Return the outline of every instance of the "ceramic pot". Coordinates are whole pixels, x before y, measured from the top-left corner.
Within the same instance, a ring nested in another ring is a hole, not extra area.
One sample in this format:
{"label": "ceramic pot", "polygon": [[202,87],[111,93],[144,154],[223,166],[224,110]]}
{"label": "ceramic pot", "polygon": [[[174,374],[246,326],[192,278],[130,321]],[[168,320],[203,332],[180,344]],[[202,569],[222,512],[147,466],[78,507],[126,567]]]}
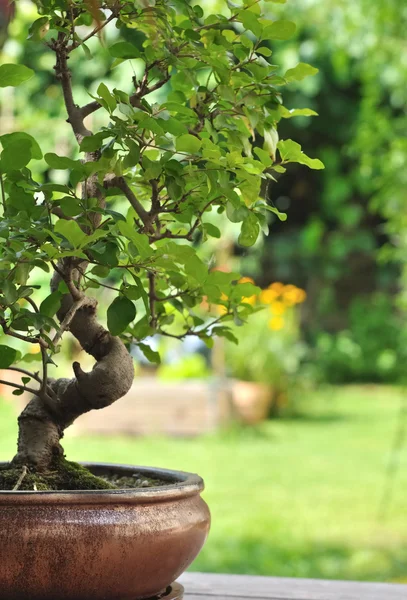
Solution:
{"label": "ceramic pot", "polygon": [[191,563],[202,548],[209,530],[210,514],[207,505],[199,495],[204,488],[202,478],[192,474],[161,469],[101,464],[84,464],[96,475],[111,473],[129,477],[135,472],[148,477],[157,477],[169,483],[162,487],[98,491],[58,491],[54,492],[0,491],[0,592],[2,600],[133,600],[150,597],[166,589]]}

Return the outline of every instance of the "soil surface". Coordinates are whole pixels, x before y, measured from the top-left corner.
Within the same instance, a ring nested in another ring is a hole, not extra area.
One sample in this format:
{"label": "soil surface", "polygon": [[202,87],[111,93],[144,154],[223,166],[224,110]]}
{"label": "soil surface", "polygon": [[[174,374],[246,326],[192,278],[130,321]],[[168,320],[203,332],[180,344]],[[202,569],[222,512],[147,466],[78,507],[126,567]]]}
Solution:
{"label": "soil surface", "polygon": [[126,489],[159,487],[169,485],[169,481],[147,477],[143,474],[135,471],[130,477],[112,473],[100,476],[96,476],[83,466],[65,459],[60,459],[52,465],[52,469],[46,472],[37,473],[23,467],[8,465],[0,467],[0,490],[7,491],[17,490],[22,491],[57,491]]}

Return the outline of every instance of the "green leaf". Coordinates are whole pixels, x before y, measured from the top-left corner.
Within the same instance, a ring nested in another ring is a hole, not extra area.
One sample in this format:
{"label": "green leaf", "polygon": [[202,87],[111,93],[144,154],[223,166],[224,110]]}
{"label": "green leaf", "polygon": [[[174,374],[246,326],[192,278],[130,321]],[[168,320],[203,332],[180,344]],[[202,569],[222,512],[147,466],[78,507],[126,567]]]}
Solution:
{"label": "green leaf", "polygon": [[79,248],[82,243],[86,238],[87,234],[83,232],[77,223],[73,220],[69,220],[59,219],[56,223],[54,227],[54,232],[61,234],[71,243],[74,248]]}
{"label": "green leaf", "polygon": [[129,324],[133,321],[136,316],[136,310],[135,306],[131,300],[124,296],[118,296],[107,309],[107,325],[111,334],[116,336],[123,332]]}
{"label": "green leaf", "polygon": [[32,23],[29,29],[29,34],[27,37],[28,40],[35,41],[41,41],[45,36],[49,29],[49,17],[41,17]]}
{"label": "green leaf", "polygon": [[106,85],[103,83],[101,83],[98,88],[97,91],[98,96],[104,100],[109,111],[109,112],[113,112],[117,106],[117,102],[115,98],[110,92]]}
{"label": "green leaf", "polygon": [[124,42],[118,42],[114,44],[109,48],[109,52],[112,57],[116,58],[125,59],[129,59],[136,58],[140,57],[140,51],[132,44],[128,42],[122,41]]}
{"label": "green leaf", "polygon": [[81,162],[73,160],[68,157],[63,157],[58,155],[54,153],[46,153],[44,158],[48,165],[53,169],[59,170],[74,169],[82,166]]}
{"label": "green leaf", "polygon": [[208,276],[208,268],[206,264],[202,262],[200,258],[196,255],[195,254],[185,262],[185,272],[190,276],[200,283],[204,283]]}
{"label": "green leaf", "polygon": [[226,214],[228,219],[233,223],[238,223],[243,221],[247,217],[248,213],[248,209],[245,205],[235,206],[232,202],[228,202],[226,206]]}
{"label": "green leaf", "polygon": [[279,112],[282,118],[291,118],[297,116],[318,116],[318,113],[313,110],[308,108],[296,109],[290,109],[290,110],[283,106],[279,106]]}
{"label": "green leaf", "polygon": [[204,223],[203,227],[207,234],[212,237],[217,238],[221,238],[221,232],[218,227],[210,223]]}
{"label": "green leaf", "polygon": [[27,133],[23,132],[12,132],[14,133],[5,134],[0,137],[0,141],[4,149],[6,148],[11,144],[16,141],[25,140],[29,143],[30,147],[31,157],[38,160],[42,160],[43,156],[41,149],[37,141],[32,136]]}
{"label": "green leaf", "polygon": [[13,348],[9,347],[5,345],[0,345],[0,368],[5,369],[12,365],[15,361],[18,355],[18,351]]}
{"label": "green leaf", "polygon": [[314,75],[318,73],[318,69],[306,63],[298,63],[295,67],[288,70],[287,71],[284,76],[287,82],[298,81],[302,80],[308,76]]}
{"label": "green leaf", "polygon": [[264,56],[269,57],[272,55],[272,51],[269,48],[265,46],[262,47],[256,49],[256,54],[260,54]]}
{"label": "green leaf", "polygon": [[292,140],[288,139],[289,140],[281,140],[277,146],[281,156],[283,163],[294,162],[308,166],[309,168],[317,170],[324,169],[324,164],[318,159],[313,159],[307,156],[302,150],[300,145]]}
{"label": "green leaf", "polygon": [[10,281],[7,278],[3,283],[1,288],[1,292],[2,292],[9,306],[13,304],[17,301],[18,297],[17,289],[16,288],[15,284]]}
{"label": "green leaf", "polygon": [[246,29],[251,30],[255,35],[259,37],[262,31],[262,27],[258,20],[257,16],[252,12],[248,10],[240,11],[239,18]]}
{"label": "green leaf", "polygon": [[111,137],[112,134],[108,132],[101,132],[94,135],[84,137],[80,145],[80,152],[92,152],[97,150],[102,147],[105,137]]}
{"label": "green leaf", "polygon": [[151,256],[152,252],[147,235],[136,232],[134,228],[128,223],[124,221],[119,221],[117,225],[119,230],[122,235],[132,242],[136,247],[140,255],[143,259]]}
{"label": "green leaf", "polygon": [[193,154],[198,153],[202,145],[202,141],[198,138],[190,134],[185,134],[177,138],[175,143],[177,151],[181,152],[185,152],[189,154]]}
{"label": "green leaf", "polygon": [[34,71],[23,65],[15,64],[4,64],[0,66],[0,87],[9,87],[7,86],[15,87],[21,84],[30,79],[34,75]]}
{"label": "green leaf", "polygon": [[40,305],[40,312],[46,316],[53,317],[59,309],[61,304],[62,292],[56,291],[50,294]]}
{"label": "green leaf", "polygon": [[265,27],[263,34],[263,39],[286,40],[290,38],[294,35],[296,30],[296,26],[293,22],[286,20],[278,20]]}
{"label": "green leaf", "polygon": [[285,213],[280,212],[276,207],[269,205],[264,205],[264,208],[268,211],[273,213],[278,217],[280,221],[284,221],[283,222],[287,220],[287,214]]}
{"label": "green leaf", "polygon": [[138,144],[130,139],[125,141],[129,151],[123,160],[123,169],[126,170],[129,168],[133,167],[138,164],[140,156],[140,148]]}
{"label": "green leaf", "polygon": [[254,152],[265,167],[269,167],[272,165],[272,161],[268,152],[266,152],[266,151],[256,147],[255,149],[254,147]]}
{"label": "green leaf", "polygon": [[149,362],[155,363],[156,364],[160,364],[161,362],[160,354],[157,352],[152,350],[151,347],[143,343],[138,343],[137,345],[140,349]]}
{"label": "green leaf", "polygon": [[241,227],[241,231],[239,236],[238,241],[242,246],[249,247],[255,244],[257,240],[260,230],[259,222],[256,216],[251,212],[245,217]]}
{"label": "green leaf", "polygon": [[70,196],[66,196],[66,197],[59,199],[58,202],[63,212],[67,216],[77,216],[83,212],[83,208],[81,205],[79,200]]}
{"label": "green leaf", "polygon": [[3,171],[7,172],[15,170],[19,170],[26,166],[31,161],[31,143],[27,140],[21,139],[19,140],[13,141],[6,146],[1,153],[1,167]]}
{"label": "green leaf", "polygon": [[187,133],[188,130],[185,124],[180,121],[174,117],[170,117],[170,118],[166,120],[162,119],[158,120],[160,125],[163,130],[175,136],[180,136]]}

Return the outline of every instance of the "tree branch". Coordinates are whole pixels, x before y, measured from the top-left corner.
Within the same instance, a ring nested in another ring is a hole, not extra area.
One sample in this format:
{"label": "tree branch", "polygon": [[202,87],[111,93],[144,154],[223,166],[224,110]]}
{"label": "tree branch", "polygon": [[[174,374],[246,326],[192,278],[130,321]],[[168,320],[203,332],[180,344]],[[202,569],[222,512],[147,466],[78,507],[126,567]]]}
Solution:
{"label": "tree branch", "polygon": [[22,368],[11,366],[5,369],[5,370],[9,370],[21,373],[35,380],[39,383],[41,384],[42,382],[41,378],[39,377],[38,373],[33,373],[29,371]]}
{"label": "tree branch", "polygon": [[56,73],[56,77],[60,80],[66,108],[68,115],[68,121],[70,124],[77,140],[79,144],[85,136],[91,135],[91,131],[86,128],[84,124],[80,108],[75,104],[73,96],[71,80],[71,73],[68,66],[68,57],[67,39],[64,33],[59,32],[57,41],[51,46],[56,55],[56,64],[54,68]]}
{"label": "tree branch", "polygon": [[109,181],[107,185],[110,187],[116,187],[120,189],[124,194],[127,198],[137,214],[140,218],[144,225],[146,230],[149,231],[151,227],[151,218],[150,214],[146,211],[137,198],[123,177],[117,177]]}
{"label": "tree branch", "polygon": [[38,344],[44,347],[44,348],[48,348],[48,344],[40,338],[36,337],[31,337],[22,335],[10,330],[9,326],[7,325],[5,320],[1,318],[0,323],[5,334],[15,338],[29,343]]}
{"label": "tree branch", "polygon": [[194,224],[186,234],[174,234],[170,231],[168,229],[161,234],[155,235],[151,237],[152,241],[156,241],[158,240],[167,238],[172,239],[185,239],[192,242],[192,237],[194,233],[201,223],[202,216],[205,212],[218,198],[215,198],[207,203],[201,211],[200,210]]}
{"label": "tree branch", "polygon": [[[164,78],[160,80],[151,86],[146,86],[147,80],[143,80],[142,84],[139,89],[139,90],[130,96],[130,102],[131,106],[138,108],[143,108],[141,104],[141,99],[145,96],[161,88],[168,82],[170,78],[170,74],[167,72]],[[83,106],[79,109],[82,119],[86,118],[86,117],[95,112],[101,108],[101,104],[96,100],[89,103]],[[148,76],[148,72],[155,64],[147,66],[146,69],[147,76]]]}
{"label": "tree branch", "polygon": [[72,51],[87,41],[98,33],[112,21],[117,15],[115,10],[111,9],[112,13],[104,22],[97,25],[86,37],[81,40],[76,41],[68,48],[68,52]]}

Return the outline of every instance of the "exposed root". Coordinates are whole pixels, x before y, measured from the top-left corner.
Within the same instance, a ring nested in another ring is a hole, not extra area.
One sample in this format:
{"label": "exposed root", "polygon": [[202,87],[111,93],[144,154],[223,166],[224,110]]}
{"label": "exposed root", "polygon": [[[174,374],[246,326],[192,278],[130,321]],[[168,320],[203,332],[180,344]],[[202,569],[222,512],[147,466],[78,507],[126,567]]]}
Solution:
{"label": "exposed root", "polygon": [[13,491],[15,491],[19,489],[28,472],[28,469],[26,465],[24,465],[22,469],[22,472],[17,481],[17,482],[13,488]]}

